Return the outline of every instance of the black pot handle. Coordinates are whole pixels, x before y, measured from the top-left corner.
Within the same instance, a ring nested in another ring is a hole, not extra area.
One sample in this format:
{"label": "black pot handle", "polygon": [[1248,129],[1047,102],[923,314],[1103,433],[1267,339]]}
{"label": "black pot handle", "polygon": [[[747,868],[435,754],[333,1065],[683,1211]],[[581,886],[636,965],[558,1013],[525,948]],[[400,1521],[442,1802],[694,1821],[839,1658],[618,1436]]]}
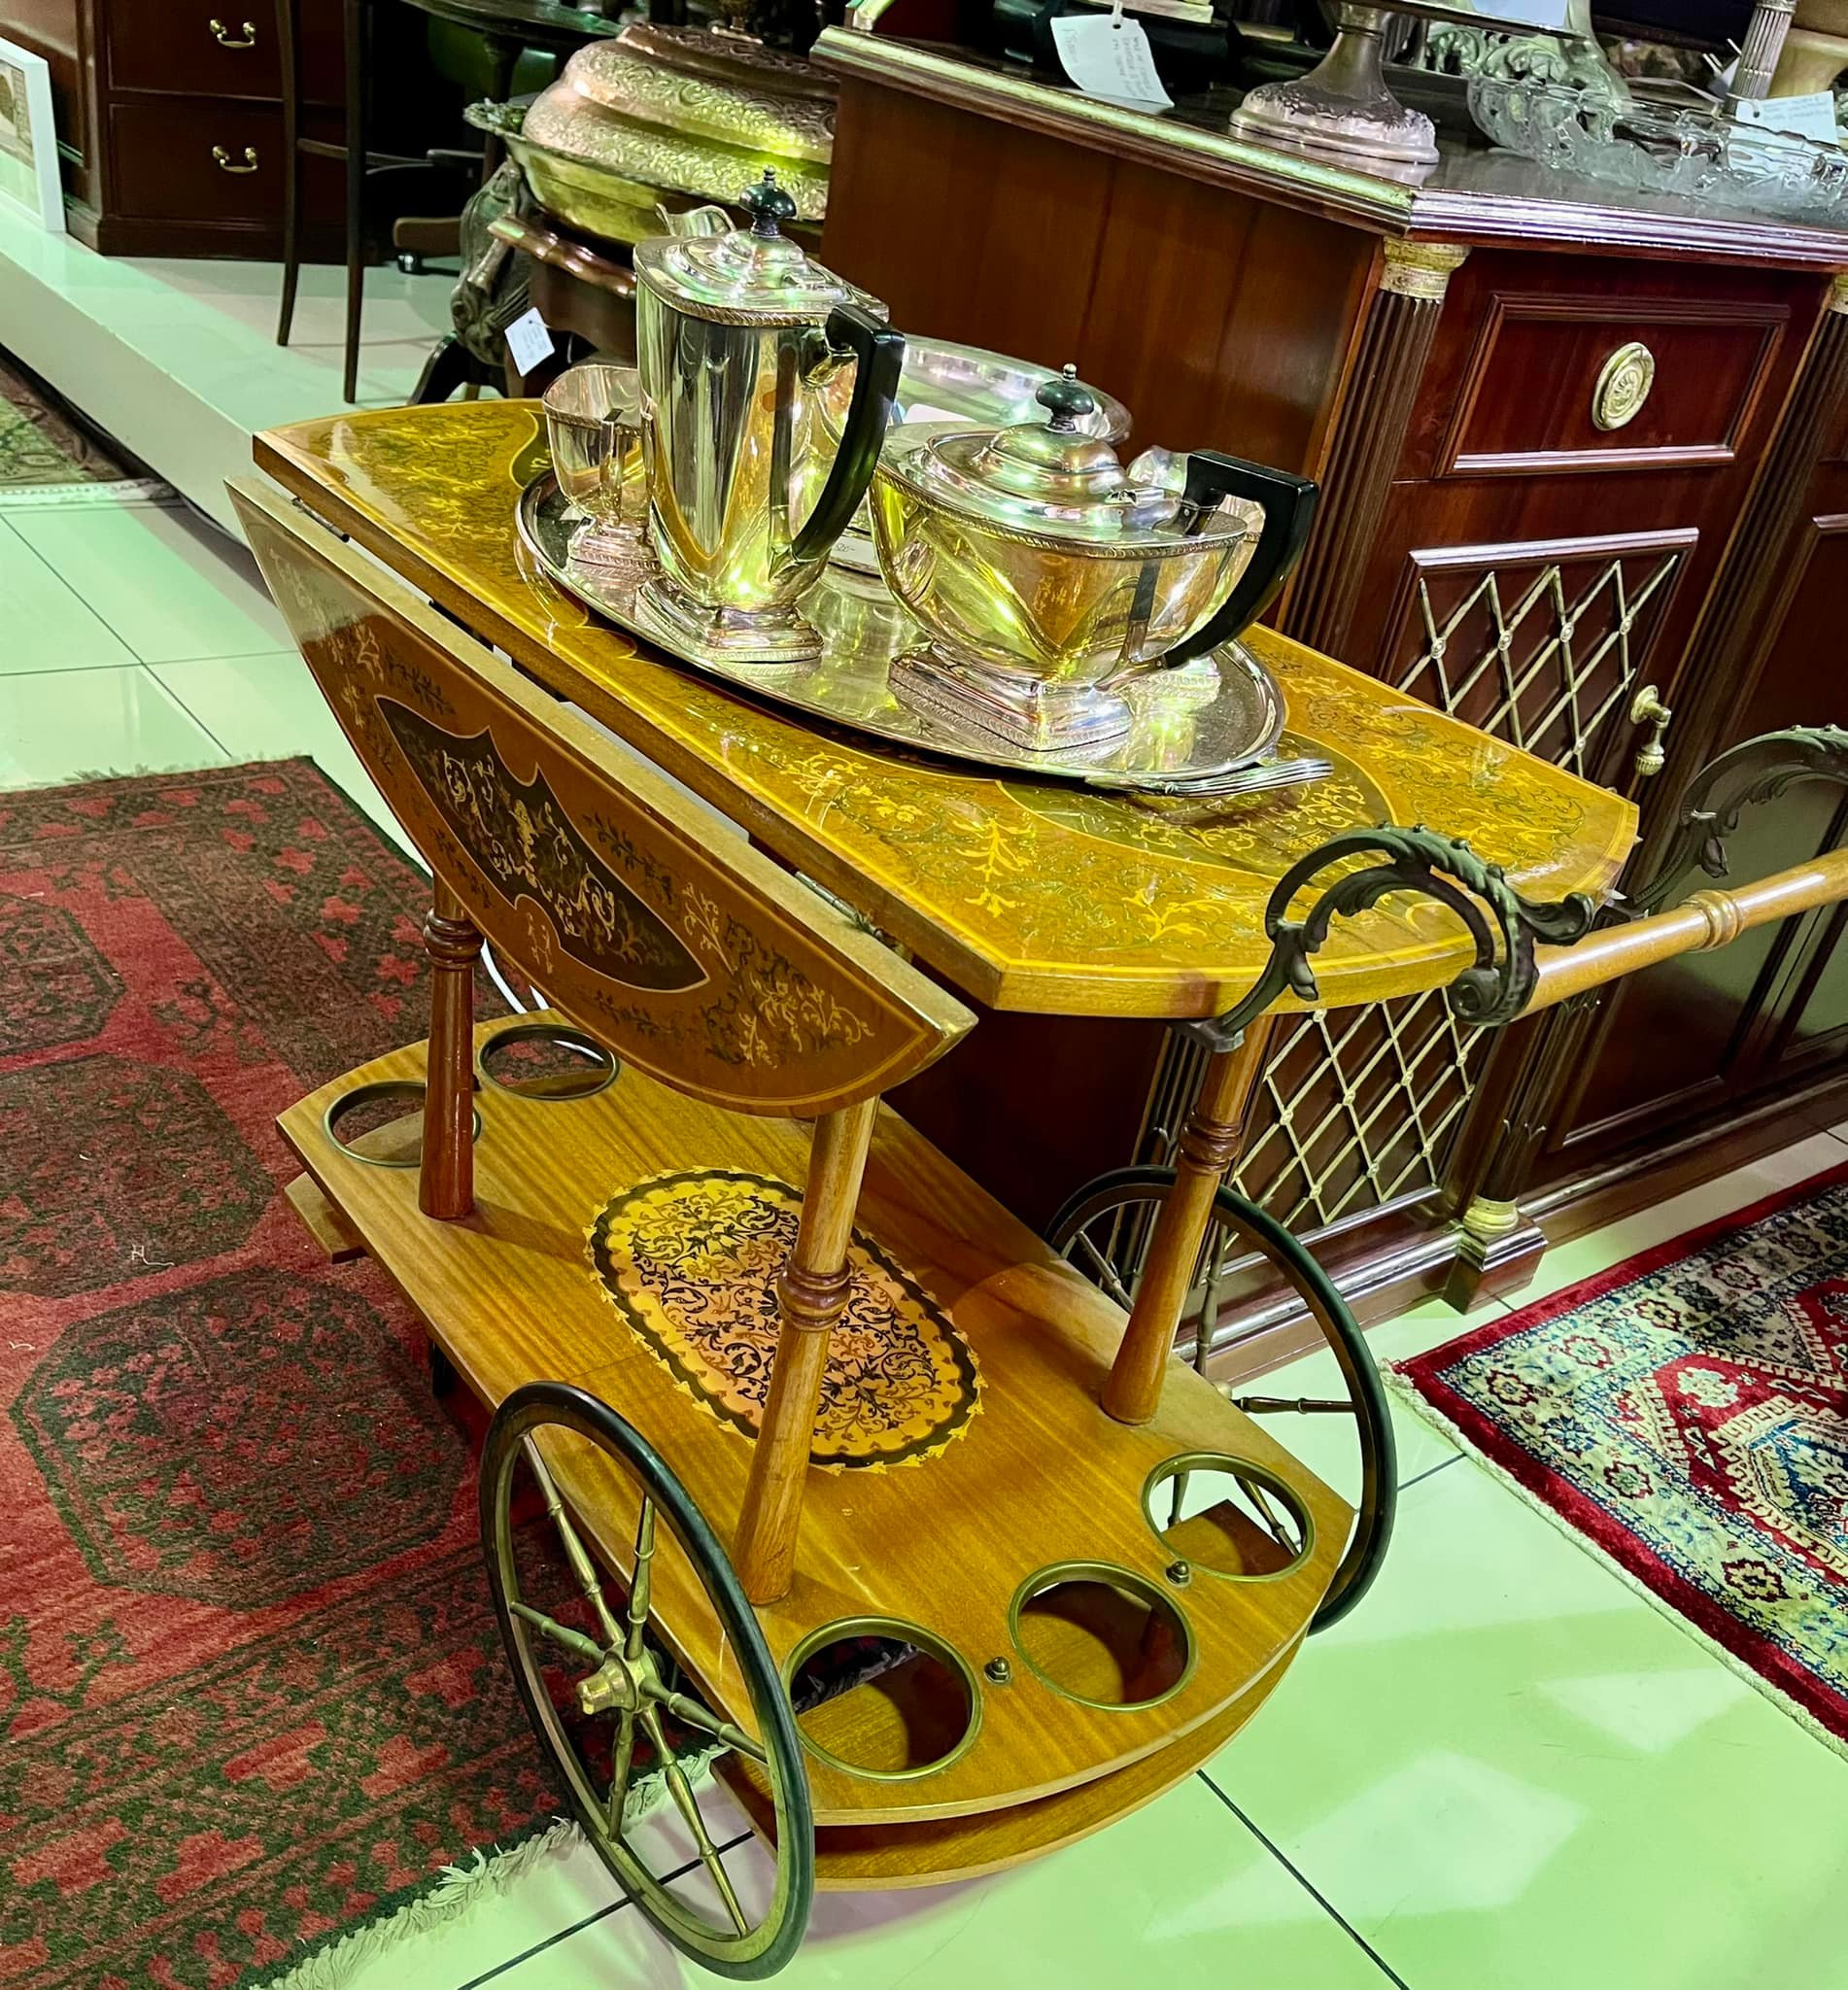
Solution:
{"label": "black pot handle", "polygon": [[822,558],[849,525],[870,485],[888,429],[906,346],[905,337],[858,305],[843,302],[832,309],[824,327],[829,345],[837,350],[851,350],[858,360],[853,394],[831,472],[815,506],[792,544],[791,557],[799,563]]}
{"label": "black pot handle", "polygon": [[1199,450],[1189,455],[1183,502],[1194,507],[1194,531],[1227,496],[1257,502],[1264,507],[1264,524],[1251,557],[1229,598],[1202,628],[1163,658],[1164,667],[1188,662],[1236,637],[1269,608],[1299,562],[1315,516],[1318,490],[1316,481],[1212,451]]}

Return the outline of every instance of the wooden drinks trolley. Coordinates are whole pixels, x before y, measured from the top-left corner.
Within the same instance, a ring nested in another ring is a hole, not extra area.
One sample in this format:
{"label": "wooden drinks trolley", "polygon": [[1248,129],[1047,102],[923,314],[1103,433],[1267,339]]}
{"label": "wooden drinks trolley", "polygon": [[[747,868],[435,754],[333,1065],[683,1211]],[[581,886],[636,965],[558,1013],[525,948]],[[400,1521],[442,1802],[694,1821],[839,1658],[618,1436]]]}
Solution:
{"label": "wooden drinks trolley", "polygon": [[[1321,1402],[1234,1401],[1171,1355],[1254,1067],[1261,1013],[1454,984],[1458,1012],[1489,1023],[1759,915],[1728,900],[1559,946],[1588,929],[1634,840],[1630,806],[1262,630],[1250,639],[1335,776],[1301,795],[1169,806],[908,761],[808,729],[658,661],[547,583],[514,541],[513,500],[545,461],[537,410],[510,402],[354,414],[259,437],[262,481],[233,487],[252,545],[328,703],[433,874],[431,1036],[309,1095],[280,1122],[308,1172],[296,1200],[326,1236],[362,1245],[397,1283],[468,1390],[495,1411],[481,1469],[484,1549],[516,1680],[564,1794],[599,1853],[664,1936],[722,1973],[769,1974],[800,1942],[813,1888],[920,1885],[989,1871],[1070,1841],[1151,1800],[1217,1751],[1272,1692],[1307,1631],[1365,1588],[1389,1525],[1389,1424],[1352,1321],[1287,1238],[1235,1209],[1237,1235],[1301,1286],[1337,1356],[1347,1393]],[[974,1019],[944,981],[998,1009],[1166,1017],[1213,1032],[1214,1056],[1136,1288],[1073,1268],[879,1100],[954,1045]],[[1291,1413],[1352,1416],[1368,1467],[1358,1515],[1277,1440]],[[625,1808],[648,1763],[698,1848],[698,1894],[654,1872]],[[773,1856],[736,1878],[719,1854],[681,1759],[702,1750]],[[483,936],[548,999],[547,1014],[474,1026],[469,992]],[[521,1081],[518,1052],[537,1037],[613,1058],[587,1088]],[[1768,889],[1764,916],[1848,890],[1830,860]],[[1389,828],[1429,818],[1467,835],[1501,870],[1443,838]],[[359,1137],[352,1114],[384,1099],[396,1121]],[[530,1551],[555,1535],[565,1575]]]}

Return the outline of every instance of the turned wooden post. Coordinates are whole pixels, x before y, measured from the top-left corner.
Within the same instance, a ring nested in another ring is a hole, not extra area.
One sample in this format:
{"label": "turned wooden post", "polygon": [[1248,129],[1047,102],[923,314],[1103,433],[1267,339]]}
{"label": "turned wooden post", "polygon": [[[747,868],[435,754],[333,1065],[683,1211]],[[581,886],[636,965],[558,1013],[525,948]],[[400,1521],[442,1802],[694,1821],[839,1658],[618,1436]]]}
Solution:
{"label": "turned wooden post", "polygon": [[1177,1149],[1177,1184],[1161,1208],[1128,1325],[1100,1398],[1111,1417],[1131,1424],[1148,1422],[1159,1405],[1165,1370],[1214,1199],[1227,1168],[1238,1153],[1246,1106],[1262,1070],[1270,1023],[1264,1017],[1248,1029],[1240,1045],[1212,1057]]}
{"label": "turned wooden post", "polygon": [[756,1605],[770,1604],[787,1595],[793,1574],[804,1489],[819,1408],[830,1332],[844,1305],[849,1286],[847,1255],[861,1182],[878,1104],[876,1098],[828,1114],[815,1123],[798,1239],[779,1282],[780,1332],[764,1418],[757,1437],[733,1556],[747,1596]]}
{"label": "turned wooden post", "polygon": [[483,938],[453,892],[438,877],[424,936],[431,966],[431,1001],[419,1192],[419,1208],[429,1217],[453,1221],[467,1217],[473,1210],[473,974]]}

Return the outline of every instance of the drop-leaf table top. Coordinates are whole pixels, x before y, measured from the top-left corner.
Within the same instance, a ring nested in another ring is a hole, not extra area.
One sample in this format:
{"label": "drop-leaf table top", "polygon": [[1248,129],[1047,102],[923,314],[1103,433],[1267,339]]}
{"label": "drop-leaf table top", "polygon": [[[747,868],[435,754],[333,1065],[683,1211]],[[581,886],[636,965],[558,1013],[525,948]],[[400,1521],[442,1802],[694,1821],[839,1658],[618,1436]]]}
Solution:
{"label": "drop-leaf table top", "polygon": [[[547,464],[542,416],[536,402],[492,401],[355,413],[294,425],[257,437],[257,462],[305,503],[555,693],[578,705],[965,991],[994,1008],[1047,1012],[1185,1017],[1224,1012],[1253,985],[1269,954],[1262,912],[1277,879],[1300,857],[1345,828],[1420,823],[1465,839],[1529,900],[1604,892],[1635,840],[1633,806],[1265,629],[1245,638],[1284,690],[1288,751],[1311,750],[1334,762],[1334,776],[1302,790],[1208,803],[1131,798],[952,769],[819,730],[702,678],[602,622],[539,572],[514,530],[519,490]],[[1474,958],[1460,921],[1434,902],[1402,894],[1337,929],[1316,963],[1323,1002],[1344,1007],[1443,984]]]}

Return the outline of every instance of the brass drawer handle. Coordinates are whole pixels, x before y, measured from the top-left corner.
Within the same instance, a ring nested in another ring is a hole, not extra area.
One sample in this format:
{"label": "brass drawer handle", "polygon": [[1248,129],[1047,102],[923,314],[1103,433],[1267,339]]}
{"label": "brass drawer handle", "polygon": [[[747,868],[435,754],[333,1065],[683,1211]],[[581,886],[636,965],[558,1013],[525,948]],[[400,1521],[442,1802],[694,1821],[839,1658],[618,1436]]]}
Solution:
{"label": "brass drawer handle", "polygon": [[1608,433],[1624,429],[1639,415],[1649,398],[1657,376],[1657,360],[1646,344],[1633,340],[1613,351],[1601,370],[1593,391],[1591,414],[1594,427]]}
{"label": "brass drawer handle", "polygon": [[215,144],[212,148],[212,155],[216,164],[224,172],[240,176],[254,173],[258,170],[258,156],[255,147],[247,146],[243,149],[243,163],[234,162],[230,154],[222,145]]}
{"label": "brass drawer handle", "polygon": [[1633,726],[1650,726],[1650,735],[1637,749],[1634,759],[1635,772],[1639,777],[1650,778],[1660,773],[1665,765],[1664,739],[1674,713],[1662,702],[1656,686],[1644,685],[1635,695],[1629,708],[1629,719]]}
{"label": "brass drawer handle", "polygon": [[233,34],[222,20],[215,17],[208,22],[210,32],[220,45],[228,49],[247,49],[256,45],[257,31],[254,21],[246,20],[241,23],[241,37]]}

